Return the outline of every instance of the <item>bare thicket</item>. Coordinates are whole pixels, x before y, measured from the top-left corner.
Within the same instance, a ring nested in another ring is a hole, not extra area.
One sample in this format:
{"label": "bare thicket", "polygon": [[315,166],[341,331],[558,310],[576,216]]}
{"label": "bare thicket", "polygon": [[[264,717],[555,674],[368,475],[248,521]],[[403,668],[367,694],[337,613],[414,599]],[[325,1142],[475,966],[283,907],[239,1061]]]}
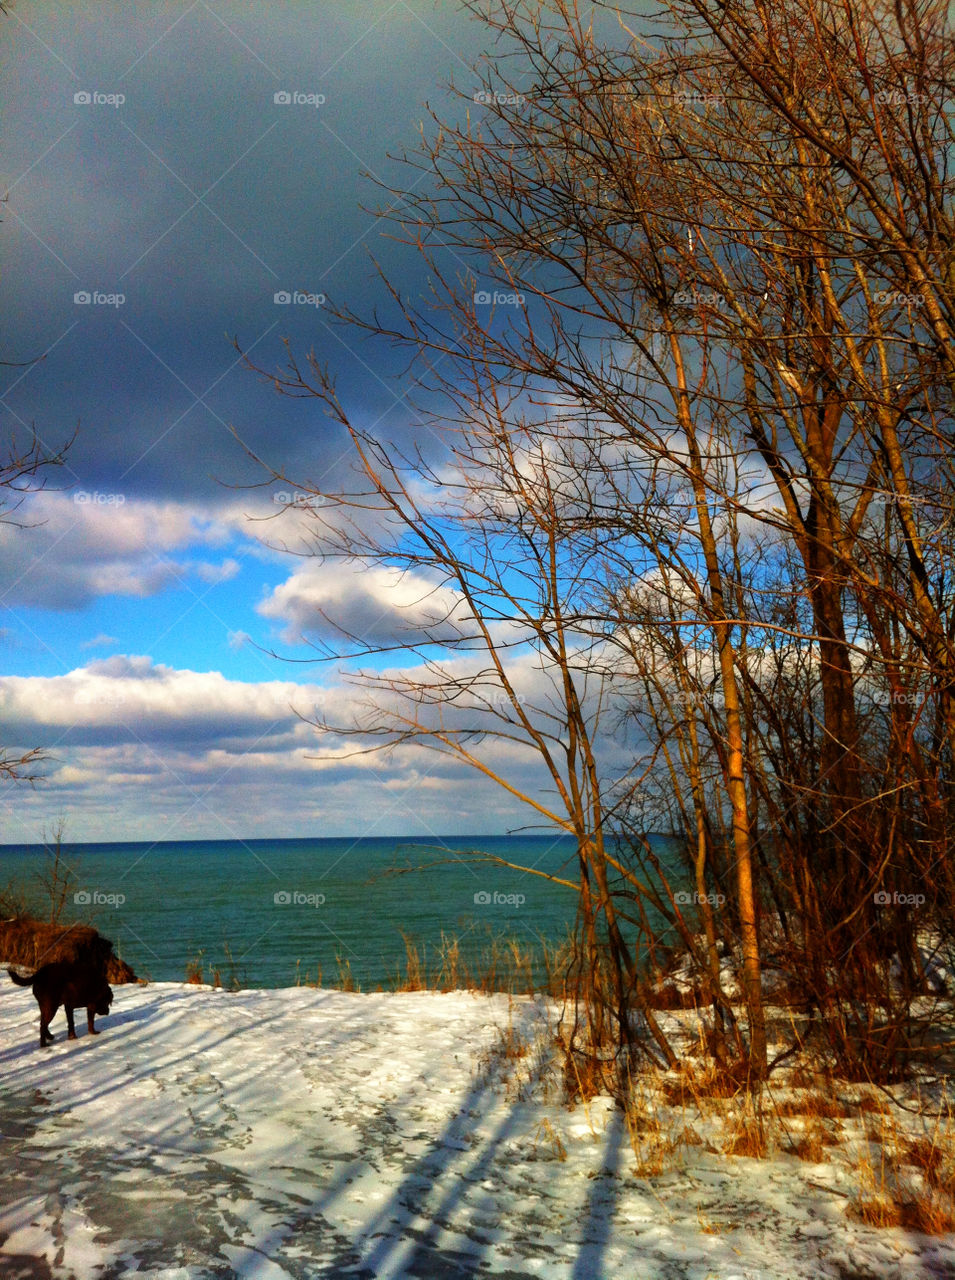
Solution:
{"label": "bare thicket", "polygon": [[[381,275],[392,310],[367,319],[340,308],[339,321],[407,348],[413,362],[415,415],[444,448],[401,450],[362,428],[315,356],[271,376],[286,393],[316,396],[352,440],[355,482],[330,492],[312,485],[314,553],[388,569],[407,603],[407,630],[393,639],[396,669],[382,670],[383,643],[344,633],[337,657],[376,657],[373,671],[349,670],[366,695],[366,714],[351,725],[322,725],[370,750],[413,742],[454,755],[516,793],[510,762],[518,748],[544,765],[550,790],[519,795],[534,812],[577,837],[579,1003],[568,1050],[596,1074],[639,1051],[672,1066],[677,1057],[653,1011],[653,974],[679,952],[711,1012],[714,1053],[734,1056],[755,1083],[771,1068],[764,1014],[766,966],[803,1015],[793,1047],[816,1026],[837,1068],[855,1077],[892,1078],[925,1032],[933,950],[950,946],[955,893],[948,848],[955,721],[952,423],[955,305],[953,34],[944,2],[670,0],[655,24],[600,5],[505,3],[480,16],[499,39],[476,107],[427,131],[391,214],[395,234],[426,264],[431,296],[413,306]],[[744,1019],[727,984],[732,970],[739,979]]]}

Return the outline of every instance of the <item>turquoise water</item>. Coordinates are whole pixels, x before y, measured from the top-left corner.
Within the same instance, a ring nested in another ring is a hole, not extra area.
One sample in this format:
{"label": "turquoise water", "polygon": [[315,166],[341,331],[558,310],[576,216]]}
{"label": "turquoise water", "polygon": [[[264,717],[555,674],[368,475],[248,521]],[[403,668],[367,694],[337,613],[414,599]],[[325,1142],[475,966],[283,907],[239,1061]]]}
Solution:
{"label": "turquoise water", "polygon": [[[299,976],[335,983],[340,957],[362,988],[387,987],[404,962],[403,930],[434,956],[443,932],[458,936],[464,956],[475,955],[491,934],[509,933],[525,945],[562,938],[576,911],[575,893],[536,876],[467,861],[468,852],[490,854],[576,881],[575,844],[568,836],[454,838],[426,845],[389,838],[91,844],[63,844],[61,857],[76,877],[62,918],[91,921],[138,973],[155,981],[183,981],[188,963],[201,951],[207,972],[219,965],[228,980],[227,945],[242,986],[277,987],[293,985]],[[49,901],[37,879],[50,865],[50,854],[41,846],[0,846],[0,890],[12,883],[24,891],[38,914],[49,916]],[[397,876],[386,872],[441,860],[443,864]]]}

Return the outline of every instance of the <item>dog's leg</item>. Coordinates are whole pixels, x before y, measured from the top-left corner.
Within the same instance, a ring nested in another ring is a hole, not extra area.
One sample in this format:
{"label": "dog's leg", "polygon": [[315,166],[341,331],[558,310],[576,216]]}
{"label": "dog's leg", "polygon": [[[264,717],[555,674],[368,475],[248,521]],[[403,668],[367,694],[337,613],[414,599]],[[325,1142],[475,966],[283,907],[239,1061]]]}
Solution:
{"label": "dog's leg", "polygon": [[97,1035],[101,1033],[94,1027],[95,1006],[87,1006],[87,1013],[88,1031],[90,1035]]}
{"label": "dog's leg", "polygon": [[66,1004],[64,1005],[68,1026],[68,1039],[73,1040],[77,1039],[74,1022],[74,1011],[72,1005]]}
{"label": "dog's leg", "polygon": [[55,1007],[51,1010],[48,1005],[48,1003],[38,1000],[40,1011],[40,1047],[42,1048],[54,1042],[55,1038],[49,1029],[49,1024],[56,1011]]}

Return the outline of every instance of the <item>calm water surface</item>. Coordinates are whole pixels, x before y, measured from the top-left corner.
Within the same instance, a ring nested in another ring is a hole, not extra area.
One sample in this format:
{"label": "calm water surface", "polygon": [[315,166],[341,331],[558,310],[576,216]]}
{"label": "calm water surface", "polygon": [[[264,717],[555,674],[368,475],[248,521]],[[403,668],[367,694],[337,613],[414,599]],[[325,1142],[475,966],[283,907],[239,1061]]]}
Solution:
{"label": "calm water surface", "polygon": [[[495,866],[468,863],[468,852],[490,854],[575,880],[574,841],[566,836],[453,838],[427,845],[388,838],[90,844],[63,844],[63,859],[75,874],[76,904],[72,892],[63,918],[89,920],[112,941],[138,974],[156,981],[183,981],[188,963],[202,951],[206,971],[218,965],[227,979],[226,948],[230,950],[242,986],[277,987],[295,984],[298,976],[336,982],[340,961],[349,963],[353,978],[363,987],[387,986],[404,963],[403,929],[434,957],[442,932],[458,936],[464,956],[474,957],[493,935],[510,934],[524,944],[563,938],[575,915],[575,894],[541,878]],[[43,846],[0,846],[0,888],[15,883],[38,905],[44,898],[37,879],[51,864]],[[389,871],[441,861],[425,870],[391,875]]]}

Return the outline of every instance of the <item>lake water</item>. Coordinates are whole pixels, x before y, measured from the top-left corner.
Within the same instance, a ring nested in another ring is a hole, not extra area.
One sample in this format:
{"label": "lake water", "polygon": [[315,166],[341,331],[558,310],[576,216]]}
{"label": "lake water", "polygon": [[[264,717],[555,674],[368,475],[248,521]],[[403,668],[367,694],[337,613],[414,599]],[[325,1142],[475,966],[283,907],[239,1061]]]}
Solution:
{"label": "lake water", "polygon": [[[576,881],[575,841],[566,836],[452,838],[426,845],[390,838],[90,844],[63,844],[62,858],[75,877],[62,919],[89,921],[108,937],[139,975],[158,981],[183,981],[188,964],[202,951],[206,975],[217,965],[228,979],[227,946],[242,986],[283,987],[306,977],[336,983],[341,959],[361,988],[388,987],[405,962],[404,930],[433,961],[443,932],[460,938],[462,955],[475,958],[493,935],[513,935],[523,947],[564,937],[576,914],[575,893],[536,876],[467,860],[469,852],[489,854]],[[49,917],[49,900],[37,878],[50,867],[50,854],[41,846],[0,846],[0,888],[16,884],[40,916]],[[443,864],[404,874],[387,873],[444,859]]]}

